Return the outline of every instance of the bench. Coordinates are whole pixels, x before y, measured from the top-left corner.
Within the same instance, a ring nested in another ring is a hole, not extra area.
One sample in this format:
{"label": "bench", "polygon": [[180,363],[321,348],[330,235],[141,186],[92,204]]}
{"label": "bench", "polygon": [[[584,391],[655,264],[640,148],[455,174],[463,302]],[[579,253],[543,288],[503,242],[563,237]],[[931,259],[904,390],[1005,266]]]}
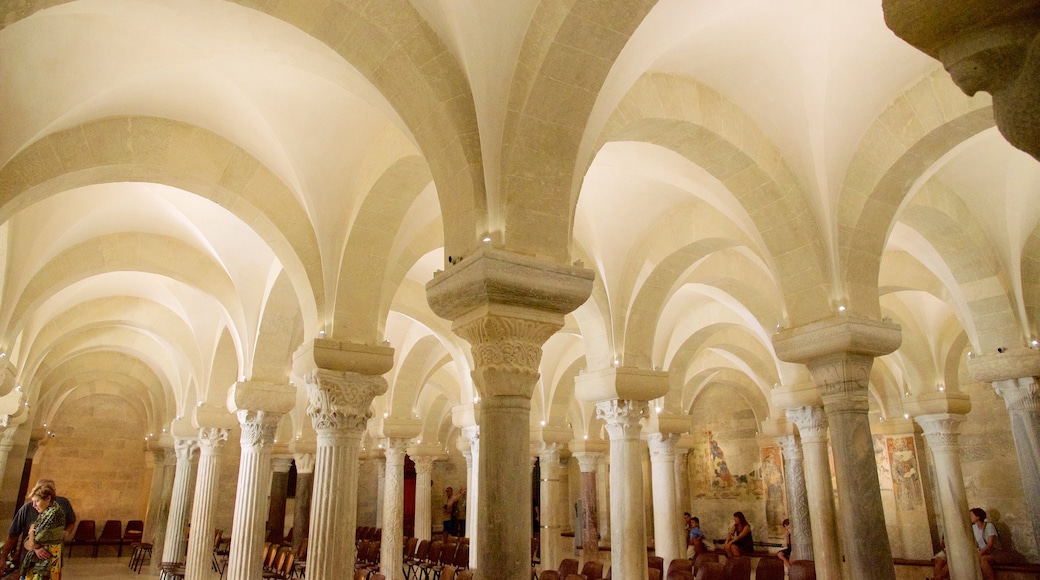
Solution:
{"label": "bench", "polygon": [[[1003,580],[1032,579],[1040,577],[1040,564],[1028,563],[1000,563],[993,566],[998,578]],[[934,561],[930,559],[928,560],[900,558],[893,558],[893,561],[896,566],[906,566],[934,568]]]}

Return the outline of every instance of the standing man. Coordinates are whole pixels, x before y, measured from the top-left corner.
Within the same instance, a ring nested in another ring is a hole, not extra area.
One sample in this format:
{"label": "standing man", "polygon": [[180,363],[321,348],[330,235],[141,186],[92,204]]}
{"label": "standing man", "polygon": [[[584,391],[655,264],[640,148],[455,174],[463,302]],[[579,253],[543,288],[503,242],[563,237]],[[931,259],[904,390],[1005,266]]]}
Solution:
{"label": "standing man", "polygon": [[[27,502],[18,509],[9,527],[8,536],[0,551],[0,561],[4,566],[4,573],[8,572],[7,561],[16,545],[20,547],[21,542],[28,534],[30,526],[35,522],[39,512],[33,507],[32,502]],[[49,479],[39,479],[35,485],[48,488],[53,492],[55,501],[65,514],[65,520],[66,524],[64,530],[65,541],[69,540],[76,523],[76,515],[68,499],[57,495],[54,481]],[[19,563],[22,558],[15,558],[15,568]],[[14,552],[19,556],[20,549]]]}
{"label": "standing man", "polygon": [[454,528],[457,517],[457,505],[458,497],[453,495],[453,487],[447,487],[445,491],[446,498],[445,503],[442,507],[443,517],[443,542],[447,543],[449,539],[454,533]]}
{"label": "standing man", "polygon": [[460,538],[465,537],[466,533],[466,498],[467,488],[463,487],[460,491],[459,495],[456,501],[455,510],[455,516],[454,531],[456,536]]}

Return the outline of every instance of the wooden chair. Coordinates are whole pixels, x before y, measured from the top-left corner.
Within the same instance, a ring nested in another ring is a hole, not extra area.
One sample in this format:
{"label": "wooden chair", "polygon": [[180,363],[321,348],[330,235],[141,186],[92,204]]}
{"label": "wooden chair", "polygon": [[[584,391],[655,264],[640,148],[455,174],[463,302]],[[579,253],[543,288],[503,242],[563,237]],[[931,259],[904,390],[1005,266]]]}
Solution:
{"label": "wooden chair", "polygon": [[648,559],[648,569],[657,569],[663,578],[664,572],[664,561],[663,557],[655,556],[649,556]]}
{"label": "wooden chair", "polygon": [[473,580],[473,572],[469,569],[460,571],[459,571],[456,577],[456,580]]}
{"label": "wooden chair", "polygon": [[386,580],[386,576],[382,574],[377,572],[372,574],[369,578],[369,580]]}
{"label": "wooden chair", "polygon": [[666,574],[666,576],[674,571],[690,571],[692,574],[693,567],[693,563],[691,560],[683,558],[678,558],[670,561]]}
{"label": "wooden chair", "polygon": [[431,544],[429,540],[421,540],[418,544],[412,557],[404,559],[403,566],[406,566],[405,573],[406,580],[417,580],[419,576],[420,564],[427,559]]}
{"label": "wooden chair", "polygon": [[584,577],[587,580],[598,580],[602,579],[603,565],[602,563],[595,561],[587,561],[583,566],[580,575]]}
{"label": "wooden chair", "polygon": [[566,558],[561,561],[557,570],[559,573],[561,578],[564,579],[570,574],[578,574],[578,560],[569,558]]}
{"label": "wooden chair", "polygon": [[746,556],[729,556],[724,567],[724,575],[727,580],[750,580],[751,576],[751,569],[750,558]]}
{"label": "wooden chair", "polygon": [[72,557],[73,550],[76,545],[89,545],[93,548],[97,540],[96,531],[96,524],[94,520],[80,520],[77,525],[75,534],[69,545],[69,557]]}
{"label": "wooden chair", "polygon": [[149,543],[138,543],[133,545],[130,561],[128,565],[129,567],[139,574],[144,564],[146,558],[150,559],[152,555],[153,544]]}
{"label": "wooden chair", "polygon": [[366,569],[357,569],[354,574],[354,580],[367,580],[371,572],[370,570]]}
{"label": "wooden chair", "polygon": [[693,572],[690,570],[675,569],[677,570],[671,570],[667,575],[665,580],[694,580],[695,578]]}
{"label": "wooden chair", "polygon": [[263,572],[262,577],[265,580],[289,580],[292,574],[295,557],[291,547],[286,546],[278,550],[278,554],[275,565],[272,569]]}
{"label": "wooden chair", "polygon": [[584,580],[584,579],[581,575],[575,574],[568,574],[564,580]]}
{"label": "wooden chair", "polygon": [[755,570],[755,576],[756,580],[784,580],[785,576],[785,568],[782,561],[774,557],[764,557],[759,560]]}
{"label": "wooden chair", "polygon": [[120,545],[123,537],[122,528],[122,522],[118,520],[107,520],[100,534],[94,544],[93,557],[97,557],[101,545]]}
{"label": "wooden chair", "polygon": [[788,573],[789,580],[816,580],[816,571],[814,561],[797,560],[791,562],[791,567]]}
{"label": "wooden chair", "polygon": [[695,577],[696,580],[724,580],[724,568],[723,564],[717,561],[704,561],[703,565],[699,565]]}
{"label": "wooden chair", "polygon": [[660,569],[654,568],[648,568],[648,580],[662,580],[662,574]]}
{"label": "wooden chair", "polygon": [[454,580],[456,576],[457,570],[456,566],[446,565],[441,569],[439,580]]}
{"label": "wooden chair", "polygon": [[553,570],[543,570],[539,576],[538,575],[538,580],[561,580],[560,572]]}
{"label": "wooden chair", "polygon": [[122,549],[124,545],[131,546],[132,544],[142,542],[144,526],[144,522],[140,520],[130,520],[127,524],[120,542],[117,557],[121,557],[122,553]]}
{"label": "wooden chair", "polygon": [[458,570],[466,569],[469,565],[469,544],[460,544],[457,549],[452,564]]}

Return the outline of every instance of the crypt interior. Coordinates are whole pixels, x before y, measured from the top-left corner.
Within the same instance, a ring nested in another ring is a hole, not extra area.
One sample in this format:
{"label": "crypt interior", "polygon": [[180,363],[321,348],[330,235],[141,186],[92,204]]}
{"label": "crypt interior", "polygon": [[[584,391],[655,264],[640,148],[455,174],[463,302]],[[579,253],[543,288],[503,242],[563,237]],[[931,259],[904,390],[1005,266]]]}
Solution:
{"label": "crypt interior", "polygon": [[6,523],[36,478],[52,477],[81,520],[144,520],[153,561],[184,562],[187,580],[207,574],[215,530],[229,534],[228,579],[257,579],[264,537],[308,537],[307,578],[339,580],[353,573],[357,526],[382,528],[382,573],[401,579],[402,537],[440,537],[445,487],[468,488],[465,519],[477,578],[528,579],[533,531],[544,567],[568,557],[599,558],[622,580],[647,579],[647,557],[685,558],[684,510],[698,516],[709,539],[724,539],[735,511],[743,511],[762,545],[782,542],[782,519],[792,518],[795,557],[813,561],[818,578],[923,578],[931,569],[898,564],[930,559],[945,536],[955,579],[981,577],[966,510],[983,507],[1015,563],[1040,563],[1040,349],[1040,10],[1036,2],[815,1],[563,0],[3,0],[0,7],[0,509]]}

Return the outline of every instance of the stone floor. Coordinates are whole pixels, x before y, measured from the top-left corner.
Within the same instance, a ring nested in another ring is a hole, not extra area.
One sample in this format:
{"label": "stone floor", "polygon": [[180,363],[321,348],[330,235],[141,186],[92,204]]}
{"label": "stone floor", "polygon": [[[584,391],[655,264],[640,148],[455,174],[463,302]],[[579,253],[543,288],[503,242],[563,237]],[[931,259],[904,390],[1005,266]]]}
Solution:
{"label": "stone floor", "polygon": [[[66,564],[62,574],[64,579],[69,580],[123,580],[153,578],[158,576],[149,576],[150,568],[146,565],[139,575],[128,567],[129,557],[125,555],[121,558],[101,556],[97,558],[83,557],[74,557],[66,560]],[[218,574],[213,572],[205,580],[218,580]]]}

